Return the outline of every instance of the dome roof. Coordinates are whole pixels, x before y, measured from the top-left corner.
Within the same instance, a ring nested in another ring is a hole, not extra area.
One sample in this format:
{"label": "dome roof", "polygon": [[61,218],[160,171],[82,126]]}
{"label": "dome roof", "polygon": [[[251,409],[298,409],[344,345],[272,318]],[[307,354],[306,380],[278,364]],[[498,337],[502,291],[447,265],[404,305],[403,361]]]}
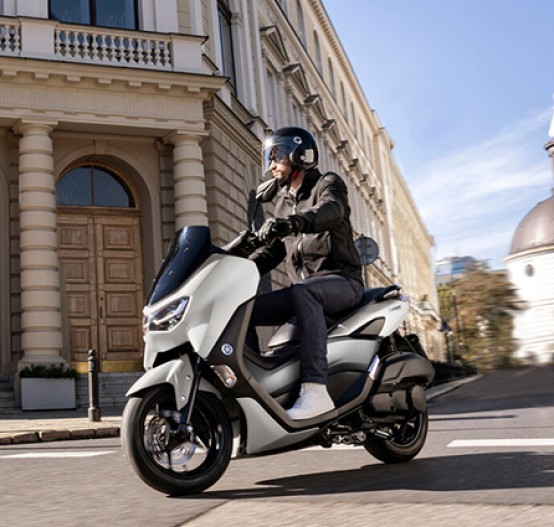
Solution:
{"label": "dome roof", "polygon": [[554,195],[549,198],[537,204],[523,219],[519,224],[514,234],[510,250],[510,255],[544,246],[554,245]]}

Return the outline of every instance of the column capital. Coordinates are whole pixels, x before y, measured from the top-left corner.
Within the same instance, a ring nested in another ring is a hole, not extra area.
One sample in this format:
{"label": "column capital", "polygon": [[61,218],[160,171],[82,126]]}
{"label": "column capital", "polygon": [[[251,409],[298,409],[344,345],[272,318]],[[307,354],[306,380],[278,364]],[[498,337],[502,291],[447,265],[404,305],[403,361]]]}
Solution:
{"label": "column capital", "polygon": [[208,136],[209,132],[206,130],[185,130],[177,129],[173,130],[164,137],[164,142],[172,144],[178,144],[185,141],[194,141],[198,143]]}
{"label": "column capital", "polygon": [[49,134],[55,129],[58,124],[58,121],[49,119],[42,119],[22,118],[16,122],[13,128],[16,133],[24,135],[29,131],[33,129],[40,129],[44,130]]}

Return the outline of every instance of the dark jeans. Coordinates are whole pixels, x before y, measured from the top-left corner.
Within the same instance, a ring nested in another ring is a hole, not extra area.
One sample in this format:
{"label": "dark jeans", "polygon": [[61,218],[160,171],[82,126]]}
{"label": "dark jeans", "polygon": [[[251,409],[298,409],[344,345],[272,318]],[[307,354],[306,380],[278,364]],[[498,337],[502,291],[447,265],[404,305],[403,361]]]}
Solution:
{"label": "dark jeans", "polygon": [[325,314],[332,315],[356,306],[361,301],[363,293],[363,285],[358,281],[338,275],[326,275],[306,279],[289,287],[259,296],[255,301],[246,342],[249,347],[259,353],[259,344],[255,330],[256,326],[279,326],[296,316],[301,342],[301,372],[302,382],[327,383],[327,328]]}

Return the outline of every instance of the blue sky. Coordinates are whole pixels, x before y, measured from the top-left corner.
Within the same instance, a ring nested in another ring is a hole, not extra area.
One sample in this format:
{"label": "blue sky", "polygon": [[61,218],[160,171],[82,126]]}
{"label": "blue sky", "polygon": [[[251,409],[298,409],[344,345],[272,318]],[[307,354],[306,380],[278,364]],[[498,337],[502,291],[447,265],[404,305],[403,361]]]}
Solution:
{"label": "blue sky", "polygon": [[504,268],[513,233],[519,222],[535,204],[549,197],[554,182],[549,158],[544,148],[553,111],[554,70],[550,56],[554,37],[554,0],[322,0],[369,103],[395,143],[393,153],[428,229],[435,239],[434,258],[469,255],[488,261],[491,268]]}

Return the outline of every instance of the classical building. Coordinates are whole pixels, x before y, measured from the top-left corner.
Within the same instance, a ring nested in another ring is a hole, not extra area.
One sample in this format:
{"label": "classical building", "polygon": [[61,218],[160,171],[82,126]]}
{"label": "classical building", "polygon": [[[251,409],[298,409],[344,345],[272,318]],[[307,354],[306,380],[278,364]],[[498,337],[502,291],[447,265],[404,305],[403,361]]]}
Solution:
{"label": "classical building", "polygon": [[394,274],[399,278],[395,279],[410,296],[411,302],[410,316],[406,324],[406,329],[417,334],[429,356],[436,360],[442,360],[445,346],[444,334],[437,330],[441,325],[441,319],[437,308],[439,304],[433,269],[431,249],[434,245],[434,240],[426,228],[403,178],[394,160],[391,160],[391,179],[390,183],[391,199],[394,204],[393,214]]}
{"label": "classical building", "polygon": [[[509,255],[506,260],[510,279],[517,289],[521,308],[514,316],[514,337],[518,343],[518,348],[513,357],[525,363],[545,364],[554,362],[554,326],[552,322],[554,318],[554,188],[553,195],[533,207],[520,222],[513,236]],[[545,147],[552,161],[552,165],[554,170],[554,126],[551,126],[551,139]]]}
{"label": "classical building", "polygon": [[[368,270],[368,286],[399,281],[418,298],[425,294],[436,311],[436,297],[426,279],[432,268],[428,257],[431,241],[391,157],[392,142],[367,101],[320,0],[130,0],[109,4],[88,0],[3,0],[0,11],[0,376],[13,383],[20,368],[31,363],[65,362],[85,373],[88,349],[97,349],[102,373],[140,371],[142,358],[141,313],[142,302],[174,230],[190,224],[210,225],[214,244],[226,242],[246,226],[252,211],[251,191],[259,182],[261,141],[267,131],[289,123],[312,128],[321,145],[321,168],[340,172],[349,187],[356,236],[372,236],[381,246],[380,260]],[[274,285],[285,284],[284,272],[272,274]],[[424,276],[425,287],[417,283],[407,276]],[[406,223],[393,220],[400,212]]]}

